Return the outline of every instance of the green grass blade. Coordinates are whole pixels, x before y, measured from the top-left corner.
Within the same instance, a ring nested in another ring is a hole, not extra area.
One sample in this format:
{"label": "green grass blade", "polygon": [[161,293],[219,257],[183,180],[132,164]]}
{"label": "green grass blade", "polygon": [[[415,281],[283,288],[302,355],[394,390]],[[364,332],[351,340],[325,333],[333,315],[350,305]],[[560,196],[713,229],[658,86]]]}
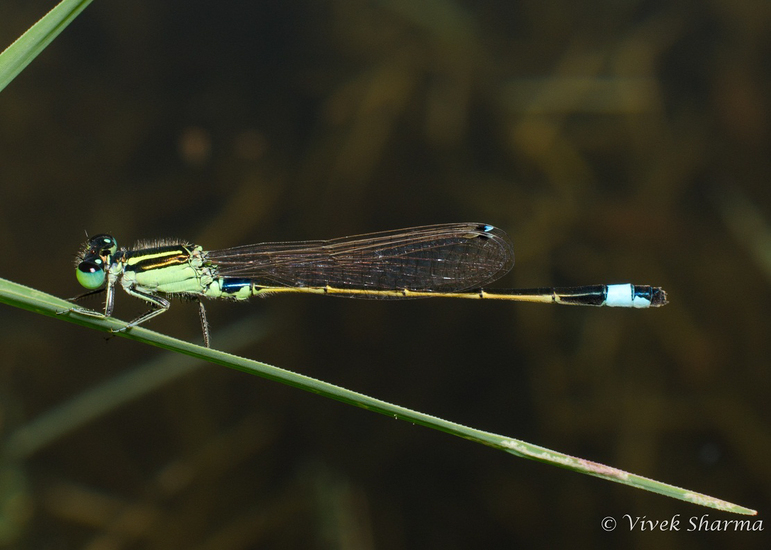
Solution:
{"label": "green grass blade", "polygon": [[26,66],[55,39],[58,34],[93,0],[63,0],[0,54],[0,92],[4,89]]}
{"label": "green grass blade", "polygon": [[[273,366],[183,341],[140,327],[136,327],[116,335],[188,355],[241,371],[273,380],[397,419],[424,426],[490,446],[521,457],[542,462],[693,503],[724,511],[754,516],[757,511],[725,501],[633,474],[604,465],[568,455],[522,441],[475,429],[386,402],[360,393]],[[125,322],[112,318],[100,319],[74,313],[58,314],[71,307],[71,303],[47,294],[0,278],[0,302],[103,331],[124,327]]]}

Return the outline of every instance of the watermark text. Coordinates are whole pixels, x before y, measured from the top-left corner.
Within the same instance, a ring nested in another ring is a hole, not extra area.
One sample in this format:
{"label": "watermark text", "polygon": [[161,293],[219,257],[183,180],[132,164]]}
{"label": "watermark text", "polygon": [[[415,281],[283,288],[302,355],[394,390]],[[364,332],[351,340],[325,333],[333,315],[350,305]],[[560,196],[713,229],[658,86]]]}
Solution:
{"label": "watermark text", "polygon": [[648,532],[656,531],[665,532],[753,532],[764,531],[763,519],[720,519],[712,517],[708,514],[686,517],[676,514],[668,518],[650,518],[646,516],[634,516],[627,513],[617,518],[610,516],[603,518],[600,523],[602,529],[606,531],[613,531],[619,528],[629,531]]}

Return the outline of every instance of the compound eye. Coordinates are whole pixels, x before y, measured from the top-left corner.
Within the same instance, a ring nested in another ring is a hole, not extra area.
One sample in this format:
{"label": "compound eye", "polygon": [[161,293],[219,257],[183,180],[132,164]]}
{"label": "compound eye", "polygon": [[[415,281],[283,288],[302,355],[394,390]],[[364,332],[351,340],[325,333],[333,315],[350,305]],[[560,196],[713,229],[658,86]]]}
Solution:
{"label": "compound eye", "polygon": [[76,277],[79,283],[84,287],[91,290],[96,289],[103,285],[105,280],[105,274],[102,263],[100,259],[94,260],[85,260],[80,263],[76,269]]}
{"label": "compound eye", "polygon": [[117,244],[115,240],[112,236],[105,234],[100,234],[93,237],[89,240],[89,252],[101,256],[109,256],[114,254],[117,250]]}

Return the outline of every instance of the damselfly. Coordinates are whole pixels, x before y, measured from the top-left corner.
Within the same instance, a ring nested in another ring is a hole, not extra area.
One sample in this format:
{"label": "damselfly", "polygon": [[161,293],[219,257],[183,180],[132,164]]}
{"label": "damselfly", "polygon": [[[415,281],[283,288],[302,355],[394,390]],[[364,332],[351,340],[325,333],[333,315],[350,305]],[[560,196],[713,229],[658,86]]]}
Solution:
{"label": "damselfly", "polygon": [[186,297],[198,301],[205,345],[209,346],[210,338],[202,297],[238,300],[284,293],[307,293],[370,299],[401,299],[435,297],[502,300],[580,305],[643,308],[662,306],[667,303],[666,294],[661,288],[628,284],[604,284],[580,287],[488,290],[484,286],[498,279],[510,270],[514,262],[513,244],[505,233],[492,225],[477,223],[450,223],[375,233],[324,241],[273,242],[208,251],[197,245],[179,240],[144,241],[133,248],[118,248],[113,236],[102,234],[90,238],[78,257],[76,273],[78,282],[91,291],[80,297],[107,291],[103,313],[76,307],[69,311],[98,317],[108,317],[113,313],[115,289],[118,284],[129,294],[150,303],[152,308],[117,331],[125,331],[169,310],[170,302],[166,297]]}

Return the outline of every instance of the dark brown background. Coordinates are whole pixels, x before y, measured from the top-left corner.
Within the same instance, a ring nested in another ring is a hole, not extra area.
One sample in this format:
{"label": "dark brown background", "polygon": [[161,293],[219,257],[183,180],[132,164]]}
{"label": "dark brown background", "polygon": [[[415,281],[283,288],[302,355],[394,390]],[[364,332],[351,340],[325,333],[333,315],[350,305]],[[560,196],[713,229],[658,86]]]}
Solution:
{"label": "dark brown background", "polygon": [[[763,519],[770,503],[769,367],[770,245],[769,76],[771,6],[765,2],[379,1],[217,2],[95,2],[0,95],[0,270],[2,276],[64,297],[79,293],[71,261],[85,233],[110,232],[125,246],[140,238],[183,237],[212,249],[269,240],[313,239],[448,221],[487,221],[509,231],[517,249],[517,265],[501,287],[627,282],[665,286],[672,303],[662,310],[632,311],[450,301],[370,302],[299,296],[209,307],[215,345],[233,324],[257,315],[266,329],[230,347],[243,354],[457,422],[536,443],[759,509]],[[739,518],[536,463],[216,366],[200,366],[193,371],[118,407],[102,397],[109,410],[33,451],[4,456],[1,536],[17,548],[361,548],[626,547],[645,548],[766,548],[766,533],[630,533],[623,523],[610,535],[599,528],[602,517],[629,514],[654,519]],[[0,416],[7,441],[35,419],[111,381],[125,394],[121,377],[166,353],[7,307],[0,310]],[[54,4],[16,0],[0,7],[0,40],[6,46]],[[195,307],[177,304],[149,327],[199,342]],[[116,316],[129,319],[141,304],[119,293]],[[73,417],[66,411],[52,415],[55,432]]]}

